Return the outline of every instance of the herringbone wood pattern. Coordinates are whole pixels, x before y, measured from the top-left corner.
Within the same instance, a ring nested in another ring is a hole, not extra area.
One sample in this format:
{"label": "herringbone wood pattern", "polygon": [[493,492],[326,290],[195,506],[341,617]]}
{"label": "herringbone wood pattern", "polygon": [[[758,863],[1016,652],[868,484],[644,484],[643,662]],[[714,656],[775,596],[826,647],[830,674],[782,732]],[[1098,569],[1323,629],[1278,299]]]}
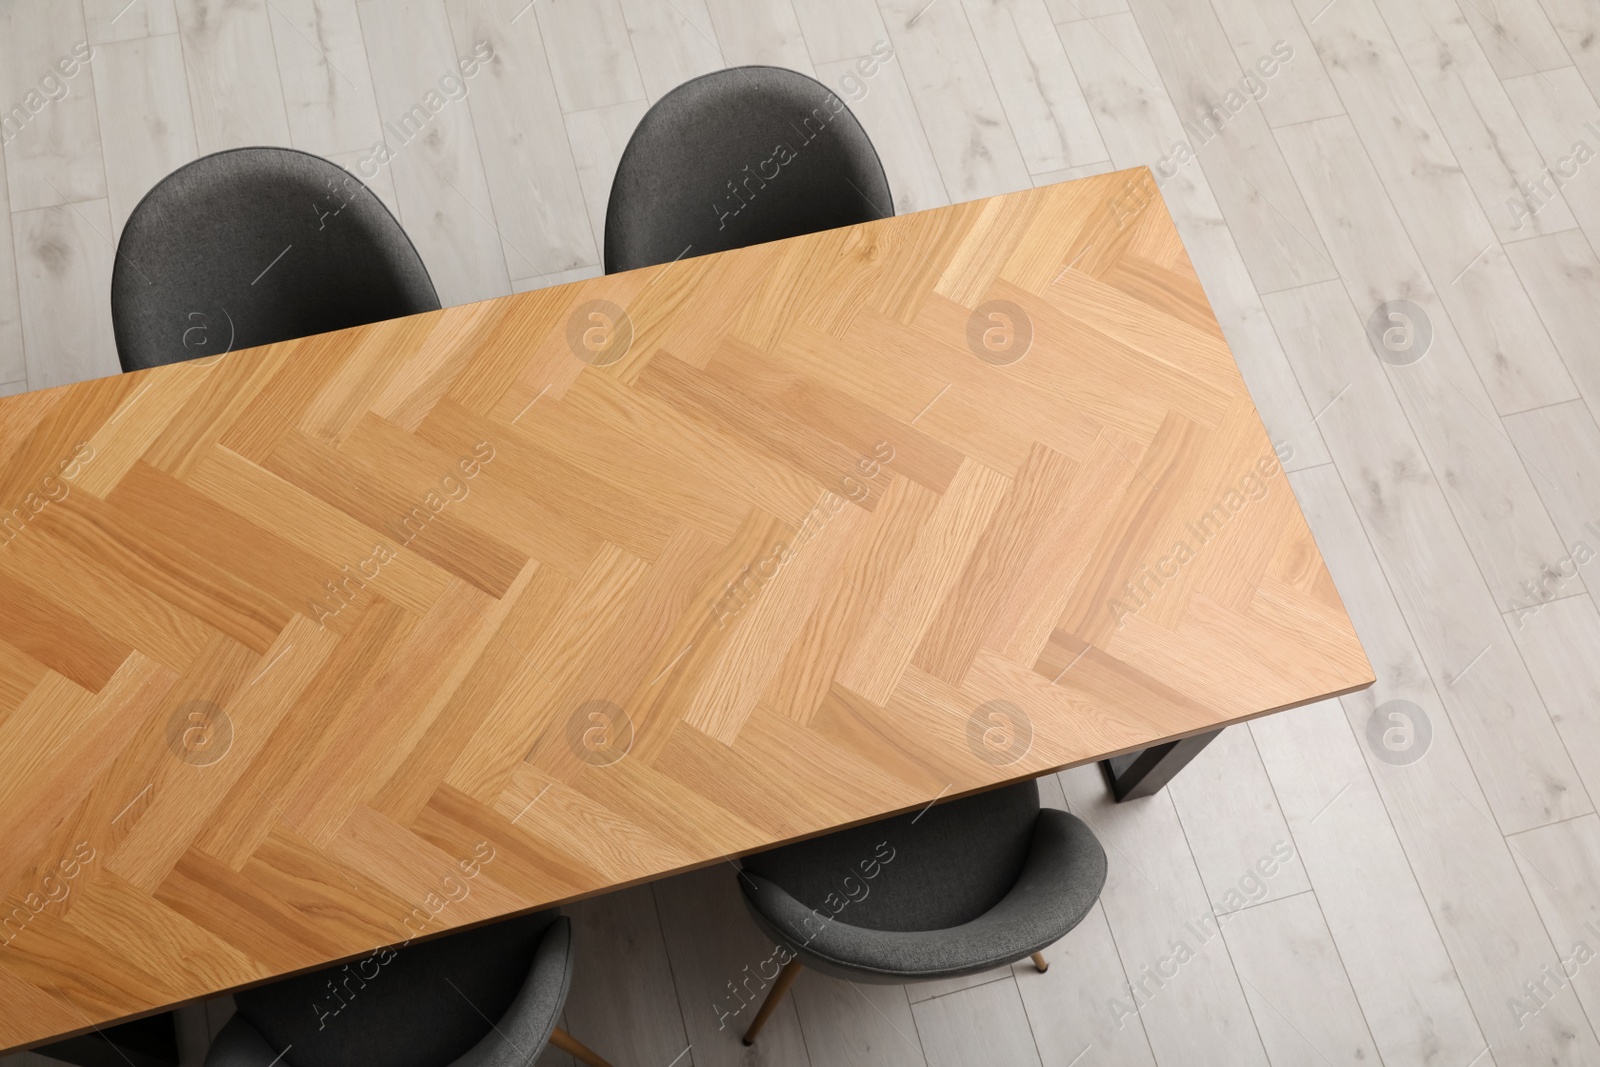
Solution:
{"label": "herringbone wood pattern", "polygon": [[15,917],[0,956],[1,1045],[18,1044],[497,916],[600,891],[1369,684],[1373,676],[1169,217],[1142,168],[204,360],[0,400],[0,500],[15,508],[0,560],[0,761],[20,771],[0,783],[0,887],[49,904]]}

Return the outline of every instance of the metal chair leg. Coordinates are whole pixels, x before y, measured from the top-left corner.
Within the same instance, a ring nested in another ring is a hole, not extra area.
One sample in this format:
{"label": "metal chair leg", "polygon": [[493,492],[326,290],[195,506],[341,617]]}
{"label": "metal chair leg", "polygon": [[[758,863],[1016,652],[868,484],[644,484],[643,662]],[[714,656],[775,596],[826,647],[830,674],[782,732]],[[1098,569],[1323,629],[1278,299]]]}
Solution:
{"label": "metal chair leg", "polygon": [[758,1034],[785,993],[801,971],[802,965],[796,960],[791,960],[784,965],[775,979],[773,985],[743,1037],[743,1044],[749,1046],[753,1044]]}
{"label": "metal chair leg", "polygon": [[611,1067],[607,1062],[563,1030],[558,1027],[551,1032],[549,1043],[555,1047],[567,1053],[588,1067]]}

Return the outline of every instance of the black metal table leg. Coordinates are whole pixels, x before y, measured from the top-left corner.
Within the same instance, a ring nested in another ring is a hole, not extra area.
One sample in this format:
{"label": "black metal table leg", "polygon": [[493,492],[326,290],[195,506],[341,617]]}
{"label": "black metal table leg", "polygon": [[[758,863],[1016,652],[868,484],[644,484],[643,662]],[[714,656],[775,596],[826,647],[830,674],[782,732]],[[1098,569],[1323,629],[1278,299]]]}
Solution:
{"label": "black metal table leg", "polygon": [[1222,731],[1216,730],[1100,761],[1115,800],[1119,802],[1152,795],[1159,791],[1200,751]]}
{"label": "black metal table leg", "polygon": [[175,1014],[166,1012],[84,1034],[32,1050],[42,1055],[84,1067],[178,1067],[179,1055]]}

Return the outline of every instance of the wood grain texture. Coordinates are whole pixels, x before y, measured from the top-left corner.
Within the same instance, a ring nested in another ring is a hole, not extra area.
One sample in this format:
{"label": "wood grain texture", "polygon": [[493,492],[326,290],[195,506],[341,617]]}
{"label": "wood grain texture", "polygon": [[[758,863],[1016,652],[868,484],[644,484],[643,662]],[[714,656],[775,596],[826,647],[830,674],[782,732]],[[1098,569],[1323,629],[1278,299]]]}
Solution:
{"label": "wood grain texture", "polygon": [[[0,1015],[0,1045],[15,1045],[496,917],[580,897],[1368,685],[1374,677],[1159,198],[1130,214],[1113,203],[1130,174],[1116,173],[493,301],[0,401],[0,495],[12,516],[0,552],[0,761],[21,771],[0,787],[0,881],[10,898],[51,899],[0,947],[0,984],[75,1010]],[[593,355],[594,300],[626,316],[633,340]]]}

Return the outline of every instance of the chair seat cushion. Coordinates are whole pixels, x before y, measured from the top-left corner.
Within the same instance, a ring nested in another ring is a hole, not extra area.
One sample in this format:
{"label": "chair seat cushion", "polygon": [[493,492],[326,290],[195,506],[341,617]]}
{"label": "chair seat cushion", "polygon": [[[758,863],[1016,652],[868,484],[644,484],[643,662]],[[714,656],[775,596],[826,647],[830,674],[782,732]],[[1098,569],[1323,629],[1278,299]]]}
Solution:
{"label": "chair seat cushion", "polygon": [[1031,847],[1039,805],[1038,786],[1032,779],[747,857],[742,869],[780,886],[807,907],[821,909],[856,927],[895,931],[945,929],[971,921],[998,903],[1013,886]]}
{"label": "chair seat cushion", "polygon": [[444,1067],[473,1048],[505,1013],[522,988],[539,945],[560,914],[551,910],[385,951],[359,961],[279,981],[236,994],[238,1011],[276,1051],[291,1047],[284,1060],[295,1067],[349,1067],[354,1064],[382,1064],[386,1067]]}
{"label": "chair seat cushion", "polygon": [[943,930],[874,930],[850,924],[848,907],[838,918],[818,914],[778,885],[756,874],[741,878],[747,904],[760,927],[791,950],[807,966],[836,977],[891,982],[935,979],[978,973],[1025,958],[1060,939],[1081,921],[1097,900],[1106,875],[1106,854],[1083,821],[1064,811],[1048,809],[1039,812],[1028,855],[1017,878],[1000,901],[972,920]]}

